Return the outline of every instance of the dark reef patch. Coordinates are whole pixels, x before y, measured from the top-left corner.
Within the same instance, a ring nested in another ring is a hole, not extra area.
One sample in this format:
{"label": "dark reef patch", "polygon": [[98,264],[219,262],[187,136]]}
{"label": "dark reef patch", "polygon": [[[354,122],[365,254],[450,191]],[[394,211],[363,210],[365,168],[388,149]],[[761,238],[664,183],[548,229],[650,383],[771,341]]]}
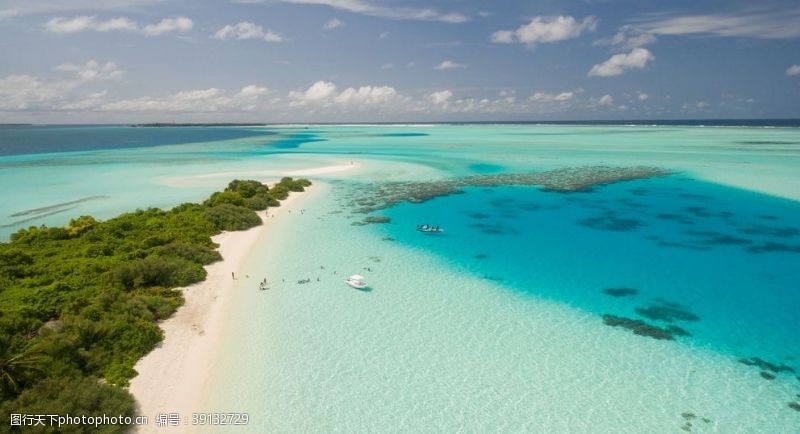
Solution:
{"label": "dark reef patch", "polygon": [[614,327],[621,327],[629,330],[637,335],[644,336],[659,340],[674,340],[676,335],[683,335],[670,328],[663,328],[646,322],[641,320],[634,319],[608,314],[602,314],[603,324]]}
{"label": "dark reef patch", "polygon": [[471,218],[480,220],[481,219],[485,219],[491,217],[487,214],[486,214],[479,212],[474,212],[467,215]]}
{"label": "dark reef patch", "polygon": [[695,245],[691,244],[675,242],[663,241],[659,241],[658,244],[659,246],[668,247],[680,248],[698,251],[706,251],[710,248]]}
{"label": "dark reef patch", "polygon": [[748,366],[753,366],[758,368],[764,371],[769,371],[775,373],[787,372],[794,373],[796,372],[794,368],[790,366],[783,364],[776,364],[762,359],[758,357],[752,357],[750,358],[743,358],[739,359],[739,362]]}
{"label": "dark reef patch", "polygon": [[788,407],[800,412],[800,403],[796,402],[790,402],[789,404],[788,402]]}
{"label": "dark reef patch", "polygon": [[674,221],[677,223],[687,225],[693,223],[693,220],[685,216],[680,214],[670,213],[661,213],[656,215],[656,217],[663,220],[667,220]]}
{"label": "dark reef patch", "polygon": [[676,321],[699,321],[699,317],[685,308],[685,307],[679,304],[658,299],[656,304],[646,307],[635,308],[636,313],[651,320],[661,321],[670,323]]}
{"label": "dark reef patch", "polygon": [[741,232],[750,235],[759,235],[782,238],[791,238],[800,235],[800,229],[791,227],[771,227],[758,225],[754,225],[740,229]]}
{"label": "dark reef patch", "polygon": [[352,222],[351,225],[357,226],[361,226],[369,224],[383,224],[390,223],[391,218],[386,216],[368,216],[361,220],[362,221]]}
{"label": "dark reef patch", "polygon": [[770,241],[757,245],[748,246],[747,251],[751,253],[764,253],[779,252],[796,253],[800,253],[800,245],[792,245]]}
{"label": "dark reef patch", "polygon": [[604,293],[612,297],[618,298],[625,297],[630,297],[635,296],[639,291],[633,288],[623,287],[617,287],[615,288],[609,288],[603,289],[603,293]]}
{"label": "dark reef patch", "polygon": [[475,256],[473,257],[480,260],[483,260],[489,258],[489,255],[481,253],[473,255]]}
{"label": "dark reef patch", "polygon": [[517,206],[518,210],[529,211],[537,211],[541,209],[542,207],[541,205],[531,202],[526,202],[518,205]]}
{"label": "dark reef patch", "polygon": [[701,199],[703,200],[710,199],[710,197],[706,195],[693,193],[681,193],[678,195],[682,198],[689,199],[696,199],[700,200]]}
{"label": "dark reef patch", "polygon": [[765,371],[762,371],[758,374],[760,374],[760,376],[768,380],[772,380],[776,378],[776,376],[775,375]]}
{"label": "dark reef patch", "polygon": [[[390,207],[399,202],[419,203],[433,198],[462,192],[465,187],[519,186],[539,186],[543,191],[564,192],[588,191],[597,186],[632,180],[670,175],[669,171],[652,167],[626,167],[589,166],[557,169],[543,172],[523,173],[506,173],[488,174],[420,182],[394,182],[379,184],[363,184],[363,188],[350,197],[357,212],[365,213]],[[498,203],[494,206],[514,206],[506,199],[503,204]]]}
{"label": "dark reef patch", "polygon": [[622,231],[632,231],[643,225],[639,220],[618,217],[614,212],[607,212],[602,215],[584,219],[578,221],[578,224],[592,229],[621,232]]}
{"label": "dark reef patch", "polygon": [[701,238],[700,242],[710,245],[745,245],[752,244],[753,241],[714,231],[700,231],[690,230],[683,233],[694,237]]}

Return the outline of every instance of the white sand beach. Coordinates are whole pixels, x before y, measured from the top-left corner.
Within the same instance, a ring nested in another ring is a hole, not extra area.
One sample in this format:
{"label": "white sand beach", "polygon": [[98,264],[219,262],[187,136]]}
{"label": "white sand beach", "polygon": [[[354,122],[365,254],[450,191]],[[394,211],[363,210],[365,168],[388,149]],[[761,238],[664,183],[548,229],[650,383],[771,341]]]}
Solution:
{"label": "white sand beach", "polygon": [[[218,244],[223,260],[205,267],[208,274],[205,281],[183,289],[185,304],[171,317],[160,324],[164,332],[164,341],[153,351],[136,363],[135,369],[139,374],[131,381],[129,390],[135,396],[140,414],[149,417],[151,424],[139,428],[139,432],[153,432],[158,430],[153,421],[158,413],[179,413],[182,419],[200,410],[204,388],[219,345],[223,337],[222,326],[227,304],[241,291],[251,287],[258,292],[259,277],[240,274],[239,270],[252,248],[268,238],[273,220],[289,218],[292,211],[315,195],[313,184],[302,193],[293,193],[276,208],[270,208],[268,218],[264,212],[259,213],[263,224],[245,231],[224,232],[212,238]],[[355,163],[344,166],[321,167],[298,171],[292,175],[336,172],[357,167]],[[253,281],[251,285],[241,285],[243,280]]]}

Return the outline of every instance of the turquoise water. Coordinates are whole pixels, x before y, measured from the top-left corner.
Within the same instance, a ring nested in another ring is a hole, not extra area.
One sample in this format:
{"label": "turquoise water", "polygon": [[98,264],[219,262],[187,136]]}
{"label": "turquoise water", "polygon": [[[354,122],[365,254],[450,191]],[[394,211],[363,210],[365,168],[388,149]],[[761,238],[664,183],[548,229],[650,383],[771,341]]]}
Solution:
{"label": "turquoise water", "polygon": [[[237,176],[271,180],[295,170],[357,162],[356,170],[311,176],[317,186],[302,206],[306,211],[274,223],[268,245],[257,246],[241,273],[275,282],[273,290],[261,292],[243,278],[226,320],[226,340],[206,385],[206,411],[249,411],[252,432],[398,431],[677,432],[689,421],[693,432],[797,432],[800,414],[788,406],[800,391],[800,129],[790,128],[558,125],[418,125],[414,126],[326,126],[248,128],[257,134],[224,138],[213,136],[157,146],[0,157],[1,236],[29,224],[62,224],[81,213],[107,217],[136,207],[167,206],[201,198]],[[375,183],[550,169],[587,165],[653,165],[673,171],[671,176],[602,186],[583,193],[544,192],[534,187],[473,188],[418,204],[403,203],[373,214],[391,217],[389,224],[357,226],[363,215],[351,213],[350,199]],[[603,314],[639,320],[657,328],[680,327],[673,340],[658,340],[604,324]],[[356,291],[342,284],[345,274],[364,273],[372,291]],[[441,224],[445,233],[425,236],[414,229],[418,223]]]}

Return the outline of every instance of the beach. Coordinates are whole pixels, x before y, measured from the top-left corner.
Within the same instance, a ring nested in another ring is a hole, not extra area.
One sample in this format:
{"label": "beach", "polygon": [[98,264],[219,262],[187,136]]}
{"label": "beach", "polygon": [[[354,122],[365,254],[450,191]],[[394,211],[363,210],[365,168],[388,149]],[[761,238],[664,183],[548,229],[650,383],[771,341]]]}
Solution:
{"label": "beach", "polygon": [[[313,200],[317,189],[313,185],[300,193],[294,192],[277,207],[268,209],[268,216],[261,212],[262,225],[243,231],[224,232],[213,237],[213,241],[218,244],[223,260],[206,266],[207,276],[206,280],[182,290],[184,303],[173,316],[160,323],[165,339],[156,349],[138,361],[134,368],[139,373],[130,383],[129,390],[137,400],[139,413],[153,420],[158,413],[177,413],[184,417],[200,411],[210,372],[218,354],[221,343],[224,339],[223,326],[228,304],[238,295],[238,291],[259,291],[259,284],[263,276],[250,275],[240,272],[243,264],[254,247],[267,242],[277,221],[292,218],[292,210],[297,215],[305,204]],[[359,167],[352,163],[345,165],[325,166],[288,172],[283,175],[301,176],[339,172]],[[140,432],[155,432],[157,428],[153,423],[139,428]]]}
{"label": "beach", "polygon": [[[435,126],[315,126],[307,128],[268,128],[274,134],[222,143],[216,142],[5,158],[0,180],[28,179],[0,195],[10,206],[2,229],[7,235],[29,224],[61,225],[83,214],[105,219],[138,208],[168,208],[205,197],[235,179],[276,180],[285,176],[308,177],[315,183],[306,193],[294,194],[262,227],[216,236],[225,260],[209,267],[208,281],[184,290],[186,305],[162,324],[166,340],[138,364],[130,387],[153,432],[157,413],[178,413],[184,430],[192,429],[191,413],[248,413],[249,426],[205,427],[209,432],[263,432],[395,431],[679,432],[789,432],[796,426],[798,405],[797,283],[800,246],[798,168],[797,129],[665,127],[493,125],[440,125]],[[612,179],[579,192],[554,191],[538,187],[464,182],[563,170],[644,167],[642,179]],[[350,274],[365,275],[369,290],[352,289],[342,281]],[[421,223],[444,227],[442,234],[421,234],[414,228]],[[259,291],[258,284],[266,275],[271,290]],[[454,195],[447,185],[462,185]]]}

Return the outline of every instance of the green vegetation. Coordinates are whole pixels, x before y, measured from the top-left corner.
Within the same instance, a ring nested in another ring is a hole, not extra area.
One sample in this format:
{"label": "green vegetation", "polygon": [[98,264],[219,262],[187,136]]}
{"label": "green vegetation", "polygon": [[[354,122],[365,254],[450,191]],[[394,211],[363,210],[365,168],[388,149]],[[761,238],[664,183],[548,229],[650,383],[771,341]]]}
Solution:
{"label": "green vegetation", "polygon": [[[3,426],[9,427],[9,414],[133,415],[134,400],[124,387],[136,373],[133,369],[135,362],[154,348],[163,337],[157,322],[171,315],[183,302],[181,293],[174,289],[204,280],[207,275],[203,266],[222,259],[210,237],[224,230],[241,230],[262,224],[255,211],[278,205],[292,191],[303,191],[309,180],[284,178],[270,189],[256,181],[233,180],[224,191],[215,193],[201,204],[186,203],[167,211],[156,209],[138,210],[102,222],[86,215],[75,219],[65,227],[29,227],[12,235],[9,243],[0,243],[0,412]],[[124,427],[106,427],[109,432],[122,431]]]}

